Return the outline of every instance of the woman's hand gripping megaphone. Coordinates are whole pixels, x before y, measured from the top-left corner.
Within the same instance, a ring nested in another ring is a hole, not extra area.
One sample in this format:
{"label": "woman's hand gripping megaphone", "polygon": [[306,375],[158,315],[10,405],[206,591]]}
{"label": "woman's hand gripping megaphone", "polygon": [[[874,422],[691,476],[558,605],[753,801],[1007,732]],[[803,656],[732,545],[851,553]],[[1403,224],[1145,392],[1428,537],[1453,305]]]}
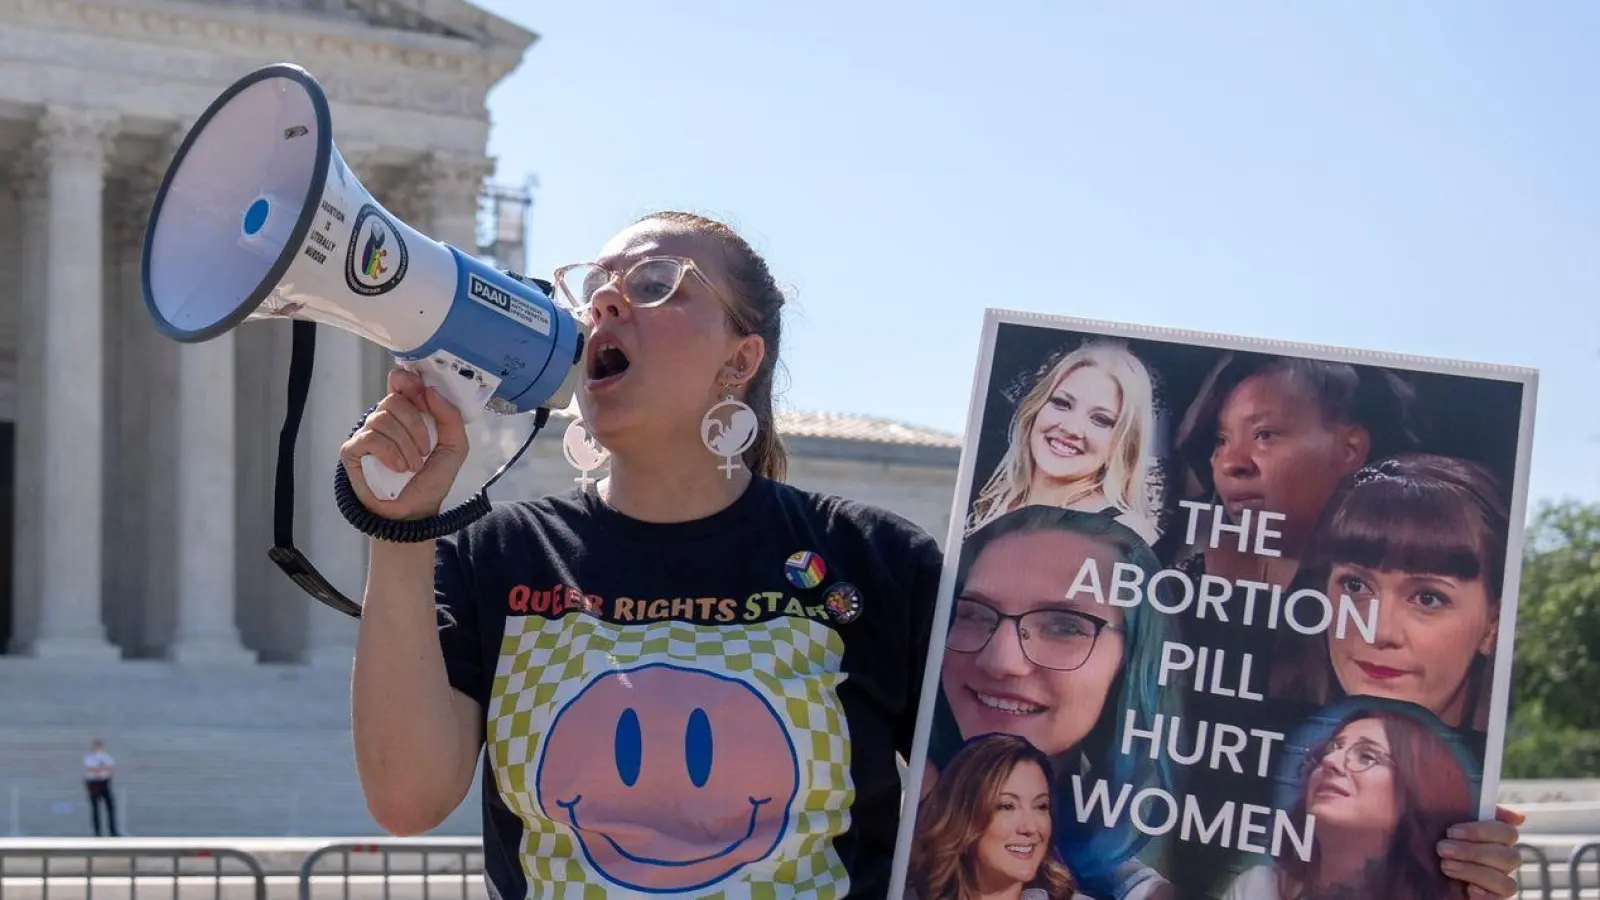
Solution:
{"label": "woman's hand gripping megaphone", "polygon": [[417,371],[397,366],[388,375],[388,393],[356,432],[341,446],[340,457],[358,499],[371,513],[393,520],[418,520],[439,513],[468,455],[469,441],[460,409],[435,388],[427,386]]}

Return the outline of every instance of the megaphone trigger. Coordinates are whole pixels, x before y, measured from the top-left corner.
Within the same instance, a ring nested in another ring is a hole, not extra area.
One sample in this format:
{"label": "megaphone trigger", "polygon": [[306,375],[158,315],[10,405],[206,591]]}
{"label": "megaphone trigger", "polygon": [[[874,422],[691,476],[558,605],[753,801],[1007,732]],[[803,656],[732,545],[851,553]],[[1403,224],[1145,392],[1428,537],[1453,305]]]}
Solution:
{"label": "megaphone trigger", "polygon": [[[533,439],[552,411],[567,406],[576,391],[586,324],[555,297],[551,285],[500,271],[473,255],[425,236],[388,212],[363,186],[333,145],[330,109],[323,89],[303,67],[277,63],[251,72],[226,89],[203,113],[181,143],[156,194],[144,240],[141,279],[145,308],[161,333],[181,343],[210,340],[249,320],[293,320],[289,409],[280,441],[272,557],[289,576],[324,603],[355,615],[360,609],[329,586],[292,545],[293,446],[308,390],[316,324],[340,328],[380,345],[453,405],[467,423],[488,412],[504,415],[534,413]],[[490,510],[484,492],[527,448],[527,442],[469,502],[426,521],[396,523],[374,516],[353,499],[344,465],[335,465],[335,494],[345,519],[368,536],[389,541],[423,541],[463,527]],[[362,473],[377,498],[396,500],[415,473],[393,471],[371,456],[362,459]],[[426,415],[430,455],[439,442],[438,424]]]}

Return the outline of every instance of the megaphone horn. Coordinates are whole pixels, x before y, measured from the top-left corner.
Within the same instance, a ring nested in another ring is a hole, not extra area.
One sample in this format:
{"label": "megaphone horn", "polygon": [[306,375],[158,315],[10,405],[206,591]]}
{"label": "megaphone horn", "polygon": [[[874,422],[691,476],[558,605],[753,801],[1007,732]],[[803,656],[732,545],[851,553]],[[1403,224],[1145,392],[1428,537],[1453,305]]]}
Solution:
{"label": "megaphone horn", "polygon": [[[318,82],[301,66],[277,63],[257,69],[232,84],[213,101],[184,138],[155,196],[142,251],[142,286],[145,306],[160,333],[182,343],[204,342],[251,320],[294,319],[289,415],[280,445],[277,536],[272,558],[298,583],[331,605],[359,615],[294,549],[284,513],[286,485],[292,493],[292,447],[308,384],[315,324],[337,327],[379,344],[453,403],[469,421],[485,413],[536,413],[534,435],[554,410],[567,406],[576,388],[585,327],[548,285],[497,270],[461,250],[422,235],[386,210],[365,189],[334,146],[328,100]],[[342,466],[335,471],[344,517],[368,534],[389,540],[425,540],[459,528],[489,510],[483,492],[460,508],[423,523],[394,523],[372,516],[353,499]],[[363,460],[363,474],[377,496],[396,498],[412,474],[395,472],[370,455]],[[438,436],[431,417],[424,415],[433,442]]]}

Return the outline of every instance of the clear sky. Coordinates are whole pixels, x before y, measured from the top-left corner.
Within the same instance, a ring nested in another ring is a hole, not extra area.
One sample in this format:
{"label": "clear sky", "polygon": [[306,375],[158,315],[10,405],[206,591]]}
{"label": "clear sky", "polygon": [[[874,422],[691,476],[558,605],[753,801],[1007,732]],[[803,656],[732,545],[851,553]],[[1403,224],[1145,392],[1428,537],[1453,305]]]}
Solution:
{"label": "clear sky", "polygon": [[727,219],[751,239],[794,293],[784,348],[787,408],[880,414],[958,433],[965,425],[983,307],[993,306],[1538,367],[1541,375],[1531,494],[1600,499],[1600,126],[1592,96],[1600,77],[1600,5],[1582,2],[1093,4],[1046,0],[893,2],[700,0],[474,1],[542,35],[523,63],[489,98],[498,181],[538,177],[531,227],[530,271],[591,257],[613,232],[647,210],[675,206]]}

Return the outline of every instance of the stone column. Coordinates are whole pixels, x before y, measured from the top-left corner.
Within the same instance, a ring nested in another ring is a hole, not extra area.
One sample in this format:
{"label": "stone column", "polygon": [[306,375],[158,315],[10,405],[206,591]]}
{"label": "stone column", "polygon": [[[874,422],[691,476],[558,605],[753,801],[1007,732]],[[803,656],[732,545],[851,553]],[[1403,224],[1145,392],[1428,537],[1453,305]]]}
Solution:
{"label": "stone column", "polygon": [[41,614],[33,652],[39,657],[116,658],[120,652],[108,642],[101,616],[102,554],[102,444],[105,434],[103,407],[103,191],[110,146],[118,124],[115,112],[52,106],[40,120],[40,139],[46,154],[48,197],[45,290],[42,298],[44,467],[39,520],[43,523]]}
{"label": "stone column", "polygon": [[241,643],[236,621],[235,545],[236,505],[235,335],[231,331],[204,342],[180,346],[177,407],[179,456],[177,494],[177,566],[180,574],[175,632],[170,656],[177,662],[250,663],[255,658]]}
{"label": "stone column", "polygon": [[[352,333],[320,325],[317,330],[315,365],[306,417],[308,427],[302,435],[304,464],[297,473],[297,508],[306,510],[307,521],[303,540],[297,536],[297,543],[320,572],[347,597],[360,601],[364,588],[367,539],[344,519],[337,507],[331,486],[339,449],[370,402],[364,399],[363,340]],[[303,594],[310,607],[304,656],[308,664],[349,668],[353,660],[357,621]]]}
{"label": "stone column", "polygon": [[153,529],[144,521],[151,481],[149,446],[153,432],[148,403],[154,390],[148,336],[153,330],[143,306],[139,279],[141,239],[150,208],[150,193],[139,170],[116,171],[106,193],[106,222],[109,235],[106,274],[108,289],[105,401],[107,419],[104,454],[104,591],[116,600],[106,605],[104,619],[111,637],[130,656],[145,656],[150,647],[147,624],[152,608],[145,573],[151,557],[150,535],[172,527],[170,520]]}
{"label": "stone column", "polygon": [[479,204],[485,179],[494,171],[494,160],[480,156],[466,155],[433,154],[421,166],[417,182],[426,220],[422,227],[431,237],[452,245],[469,255],[477,256],[477,223]]}
{"label": "stone column", "polygon": [[16,323],[17,359],[14,390],[16,398],[13,551],[13,624],[10,652],[19,654],[27,652],[36,633],[41,612],[41,560],[44,538],[39,526],[45,468],[43,434],[43,371],[44,259],[47,247],[46,230],[47,192],[42,154],[36,145],[16,156],[11,174],[22,217]]}

